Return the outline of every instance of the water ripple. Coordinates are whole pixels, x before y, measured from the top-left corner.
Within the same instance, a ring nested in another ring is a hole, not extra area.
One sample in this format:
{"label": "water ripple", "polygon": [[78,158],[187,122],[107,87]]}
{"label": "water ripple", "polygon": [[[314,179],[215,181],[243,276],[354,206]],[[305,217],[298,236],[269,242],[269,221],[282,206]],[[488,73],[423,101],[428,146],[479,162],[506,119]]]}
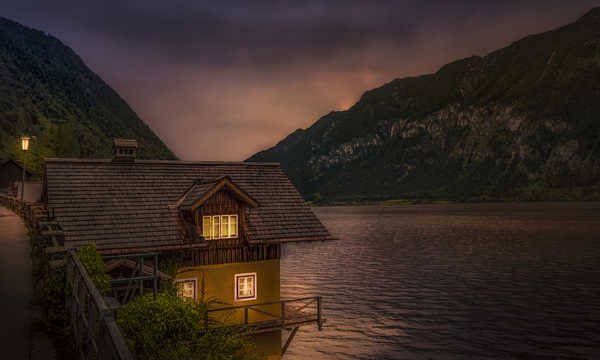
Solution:
{"label": "water ripple", "polygon": [[399,207],[349,207],[315,208],[317,214],[339,241],[292,244],[285,245],[281,266],[282,299],[321,294],[324,300],[323,309],[328,322],[321,333],[312,328],[302,328],[285,357],[289,360],[312,359],[413,359],[600,358],[600,203],[540,203],[536,204],[482,204],[430,205]]}

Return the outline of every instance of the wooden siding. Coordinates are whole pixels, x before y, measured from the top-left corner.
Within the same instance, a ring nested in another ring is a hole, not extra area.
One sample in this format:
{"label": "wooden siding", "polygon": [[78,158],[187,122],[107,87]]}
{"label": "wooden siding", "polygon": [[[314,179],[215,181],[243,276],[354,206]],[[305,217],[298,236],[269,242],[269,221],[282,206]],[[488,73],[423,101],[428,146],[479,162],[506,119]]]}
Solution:
{"label": "wooden siding", "polygon": [[216,241],[213,247],[189,250],[184,253],[184,266],[190,266],[213,265],[221,264],[236,263],[258,261],[276,259],[280,259],[281,255],[281,244],[276,244],[249,246],[216,246],[220,243]]}
{"label": "wooden siding", "polygon": [[[16,182],[22,182],[22,166],[16,162],[12,160],[8,160],[0,164],[0,189],[5,189],[10,187]],[[25,177],[25,181],[31,181],[31,174],[26,170]]]}

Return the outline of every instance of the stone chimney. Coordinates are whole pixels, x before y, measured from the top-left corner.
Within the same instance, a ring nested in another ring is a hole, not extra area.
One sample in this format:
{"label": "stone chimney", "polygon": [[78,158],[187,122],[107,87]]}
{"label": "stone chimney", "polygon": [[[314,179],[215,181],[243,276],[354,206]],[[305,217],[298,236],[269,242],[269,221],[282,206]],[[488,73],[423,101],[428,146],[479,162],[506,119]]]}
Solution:
{"label": "stone chimney", "polygon": [[135,161],[137,148],[138,148],[137,141],[132,139],[121,139],[115,138],[113,142],[113,162],[131,162]]}

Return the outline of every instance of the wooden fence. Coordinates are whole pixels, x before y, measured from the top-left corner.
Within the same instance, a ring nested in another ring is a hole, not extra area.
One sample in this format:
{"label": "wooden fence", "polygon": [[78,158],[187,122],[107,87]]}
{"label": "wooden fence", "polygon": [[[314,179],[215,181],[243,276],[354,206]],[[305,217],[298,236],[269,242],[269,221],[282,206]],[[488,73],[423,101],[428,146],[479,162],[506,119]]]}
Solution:
{"label": "wooden fence", "polygon": [[108,306],[105,300],[98,291],[89,277],[85,268],[76,255],[75,251],[71,250],[67,254],[66,275],[66,284],[67,288],[66,305],[70,315],[71,325],[75,339],[76,348],[80,355],[81,359],[116,360],[125,360],[134,359],[116,323],[115,316],[115,310]]}
{"label": "wooden fence", "polygon": [[40,239],[48,245],[45,250],[46,254],[56,259],[50,262],[49,272],[61,266],[66,266],[66,296],[65,300],[66,308],[70,315],[71,327],[74,337],[76,349],[82,360],[132,360],[133,357],[116,323],[114,309],[110,307],[94,285],[85,268],[78,258],[74,250],[66,250],[61,246],[62,234],[59,224],[43,205],[39,203],[26,202],[22,203],[18,198],[5,193],[0,193],[0,205],[4,206],[21,216],[30,230]]}

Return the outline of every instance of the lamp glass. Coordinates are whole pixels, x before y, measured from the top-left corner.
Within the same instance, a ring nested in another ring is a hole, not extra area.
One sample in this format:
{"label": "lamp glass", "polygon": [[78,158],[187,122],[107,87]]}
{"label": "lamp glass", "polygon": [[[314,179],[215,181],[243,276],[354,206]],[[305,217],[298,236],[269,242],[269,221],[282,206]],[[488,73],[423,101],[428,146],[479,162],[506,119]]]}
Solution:
{"label": "lamp glass", "polygon": [[22,149],[23,151],[27,151],[29,147],[29,143],[30,139],[29,137],[22,137],[21,140],[22,145]]}

